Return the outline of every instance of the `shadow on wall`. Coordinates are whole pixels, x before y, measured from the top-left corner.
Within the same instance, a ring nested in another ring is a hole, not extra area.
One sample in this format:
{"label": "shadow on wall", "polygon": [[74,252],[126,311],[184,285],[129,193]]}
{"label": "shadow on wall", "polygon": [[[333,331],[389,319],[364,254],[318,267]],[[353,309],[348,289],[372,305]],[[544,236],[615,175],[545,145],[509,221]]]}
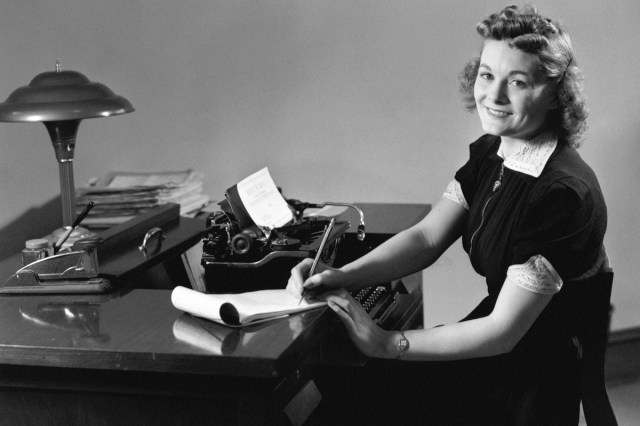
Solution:
{"label": "shadow on wall", "polygon": [[29,209],[2,229],[0,231],[0,259],[4,259],[10,256],[18,254],[22,249],[26,240],[34,238],[40,238],[51,233],[54,230],[60,227],[62,222],[62,211],[59,197],[55,197],[41,206]]}

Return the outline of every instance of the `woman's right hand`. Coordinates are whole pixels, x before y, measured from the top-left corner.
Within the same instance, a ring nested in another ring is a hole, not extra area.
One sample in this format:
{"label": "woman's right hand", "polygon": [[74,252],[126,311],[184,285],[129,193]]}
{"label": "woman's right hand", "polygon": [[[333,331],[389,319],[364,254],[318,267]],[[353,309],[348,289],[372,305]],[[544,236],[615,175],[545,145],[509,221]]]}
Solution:
{"label": "woman's right hand", "polygon": [[313,263],[313,259],[308,258],[300,262],[291,270],[291,274],[286,288],[288,292],[297,297],[301,297],[304,291],[304,296],[310,298],[314,298],[327,291],[334,290],[342,287],[344,280],[343,273],[338,269],[333,268],[319,262],[316,267],[316,272],[312,277],[308,277],[311,267]]}

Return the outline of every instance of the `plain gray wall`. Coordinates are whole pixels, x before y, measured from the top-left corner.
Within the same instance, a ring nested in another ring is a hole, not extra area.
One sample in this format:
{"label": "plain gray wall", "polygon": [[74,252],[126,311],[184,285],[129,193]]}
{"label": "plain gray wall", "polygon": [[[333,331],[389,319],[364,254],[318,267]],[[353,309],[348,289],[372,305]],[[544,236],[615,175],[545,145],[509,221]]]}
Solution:
{"label": "plain gray wall", "polygon": [[[227,187],[266,165],[286,196],[309,201],[435,202],[466,156],[468,144],[482,133],[476,116],[461,110],[456,76],[466,60],[480,48],[474,25],[483,17],[505,6],[499,1],[349,0],[111,0],[0,0],[0,101],[41,72],[53,70],[56,59],[61,59],[63,69],[76,70],[129,98],[137,111],[113,118],[84,120],[79,129],[75,166],[77,185],[113,170],[174,170],[190,168],[206,173],[205,191],[218,201]],[[616,271],[614,329],[640,325],[640,288],[635,281],[640,219],[637,183],[640,179],[638,133],[639,84],[635,75],[640,68],[637,41],[640,4],[635,0],[618,1],[612,4],[598,0],[546,0],[535,3],[542,13],[562,20],[571,32],[585,76],[591,111],[590,130],[581,152],[600,177],[609,208],[610,222],[606,243]],[[58,170],[44,125],[0,123],[0,229],[59,193]],[[436,301],[443,289],[429,283],[428,298]],[[27,228],[19,236],[31,239]]]}

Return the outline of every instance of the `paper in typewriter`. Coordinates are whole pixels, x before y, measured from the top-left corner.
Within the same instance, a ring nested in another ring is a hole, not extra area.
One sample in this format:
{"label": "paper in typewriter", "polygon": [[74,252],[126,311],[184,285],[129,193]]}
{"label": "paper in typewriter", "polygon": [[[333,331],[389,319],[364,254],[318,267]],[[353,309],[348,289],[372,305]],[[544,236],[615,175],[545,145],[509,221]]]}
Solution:
{"label": "paper in typewriter", "polygon": [[261,227],[276,228],[284,226],[293,219],[293,214],[286,201],[280,193],[267,168],[266,167],[246,178],[237,184],[237,188],[239,196],[245,208],[256,225]]}
{"label": "paper in typewriter", "polygon": [[178,286],[172,292],[171,299],[174,307],[195,316],[204,318],[222,324],[233,327],[239,327],[252,325],[325,306],[327,302],[309,302],[293,295],[285,289],[270,289],[234,294],[209,294],[200,292],[184,287]]}

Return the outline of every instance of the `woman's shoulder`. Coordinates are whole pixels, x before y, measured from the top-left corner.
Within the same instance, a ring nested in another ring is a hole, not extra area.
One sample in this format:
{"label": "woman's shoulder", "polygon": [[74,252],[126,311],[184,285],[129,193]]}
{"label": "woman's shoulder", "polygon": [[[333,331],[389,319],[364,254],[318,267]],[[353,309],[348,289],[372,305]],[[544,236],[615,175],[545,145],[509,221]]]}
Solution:
{"label": "woman's shoulder", "polygon": [[575,149],[565,144],[561,144],[556,150],[549,160],[542,173],[536,183],[537,191],[535,191],[539,197],[550,191],[556,191],[563,190],[571,193],[579,199],[583,199],[588,196],[603,200],[600,186],[596,175],[593,170],[589,165],[579,154]]}
{"label": "woman's shoulder", "polygon": [[594,185],[599,186],[597,176],[591,167],[580,155],[575,149],[565,144],[560,144],[549,160],[543,173],[546,178],[554,180],[561,179],[577,180],[582,181],[585,185],[590,186]]}

